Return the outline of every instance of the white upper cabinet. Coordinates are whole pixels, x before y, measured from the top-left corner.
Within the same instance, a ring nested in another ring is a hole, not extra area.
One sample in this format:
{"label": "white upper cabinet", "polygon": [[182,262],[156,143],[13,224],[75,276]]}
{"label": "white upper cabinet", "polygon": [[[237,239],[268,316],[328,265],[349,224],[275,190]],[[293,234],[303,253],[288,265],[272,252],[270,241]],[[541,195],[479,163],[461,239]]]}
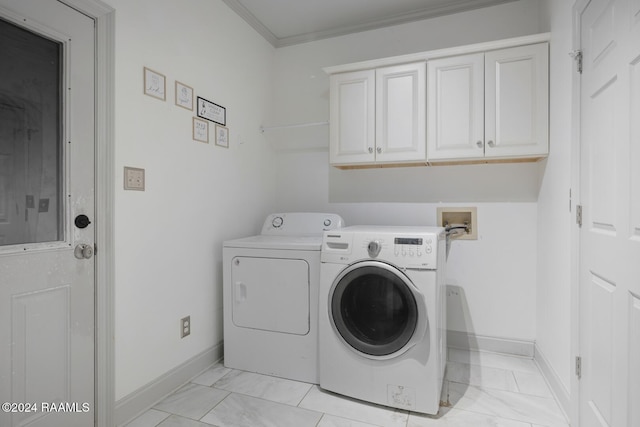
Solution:
{"label": "white upper cabinet", "polygon": [[336,165],[350,165],[426,161],[426,142],[425,137],[426,115],[426,66],[424,62],[377,68],[376,70],[357,71],[330,75],[330,163]]}
{"label": "white upper cabinet", "polygon": [[427,147],[429,159],[433,160],[469,158],[484,158],[484,54],[480,53],[433,60],[427,62],[428,86],[428,98]]}
{"label": "white upper cabinet", "polygon": [[426,116],[426,67],[424,62],[416,64],[407,64],[376,69],[376,162],[397,162],[426,161],[426,142],[425,138]]}
{"label": "white upper cabinet", "polygon": [[370,70],[361,71],[330,75],[330,163],[335,164],[353,164],[375,162],[375,70]]}
{"label": "white upper cabinet", "polygon": [[427,148],[429,161],[452,161],[533,158],[539,158],[548,155],[548,43],[530,45],[432,60],[428,61],[428,127]]}
{"label": "white upper cabinet", "polygon": [[330,77],[330,163],[337,167],[381,165],[536,160],[549,154],[549,33],[380,59],[325,68]]}
{"label": "white upper cabinet", "polygon": [[548,154],[549,84],[548,43],[486,52],[485,57],[485,158],[526,157],[544,156]]}

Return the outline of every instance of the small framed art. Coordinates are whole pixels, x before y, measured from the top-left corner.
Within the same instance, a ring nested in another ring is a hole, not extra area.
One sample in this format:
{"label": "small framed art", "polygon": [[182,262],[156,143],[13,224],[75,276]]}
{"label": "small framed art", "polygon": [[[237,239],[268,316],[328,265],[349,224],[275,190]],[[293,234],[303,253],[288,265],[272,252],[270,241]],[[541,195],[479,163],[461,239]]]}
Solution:
{"label": "small framed art", "polygon": [[162,74],[148,68],[144,66],[143,70],[144,80],[144,94],[159,99],[163,101],[166,100],[166,77]]}
{"label": "small framed art", "polygon": [[176,80],[175,83],[175,105],[179,106],[188,110],[193,111],[193,88],[187,85]]}
{"label": "small framed art", "polygon": [[205,99],[201,97],[197,97],[197,116],[224,126],[226,125],[226,108]]}
{"label": "small framed art", "polygon": [[192,120],[193,134],[192,138],[196,141],[207,143],[209,142],[209,125],[207,121],[196,118],[198,117],[193,117]]}
{"label": "small framed art", "polygon": [[229,129],[223,126],[217,125],[215,127],[215,134],[216,132],[215,139],[215,145],[220,146],[225,148],[229,148]]}

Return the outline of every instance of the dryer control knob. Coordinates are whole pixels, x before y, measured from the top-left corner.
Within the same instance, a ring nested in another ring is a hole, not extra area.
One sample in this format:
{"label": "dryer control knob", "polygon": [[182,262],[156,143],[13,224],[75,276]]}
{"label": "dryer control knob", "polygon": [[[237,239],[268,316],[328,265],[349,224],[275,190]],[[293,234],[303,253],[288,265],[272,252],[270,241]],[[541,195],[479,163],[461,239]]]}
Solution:
{"label": "dryer control knob", "polygon": [[273,218],[272,222],[272,226],[275,228],[280,228],[283,224],[284,221],[282,217],[281,216],[277,216]]}
{"label": "dryer control knob", "polygon": [[367,247],[369,256],[373,258],[377,257],[381,250],[381,245],[379,241],[375,240],[370,242],[369,243]]}

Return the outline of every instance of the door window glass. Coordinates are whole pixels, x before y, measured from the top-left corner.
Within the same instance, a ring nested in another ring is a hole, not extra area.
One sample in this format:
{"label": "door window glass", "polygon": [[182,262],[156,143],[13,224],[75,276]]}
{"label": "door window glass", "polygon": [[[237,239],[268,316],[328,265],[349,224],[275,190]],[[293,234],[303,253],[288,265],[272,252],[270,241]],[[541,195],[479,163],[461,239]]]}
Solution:
{"label": "door window glass", "polygon": [[332,296],[331,306],[334,325],[345,341],[354,348],[366,354],[377,356],[389,355],[403,348],[413,336],[417,322],[417,302],[407,283],[397,274],[387,269],[369,265],[355,268],[342,277],[335,287]]}
{"label": "door window glass", "polygon": [[60,43],[48,39],[0,19],[0,50],[2,57],[0,64],[0,245],[9,245],[57,241],[61,240],[63,219],[61,121],[62,47]]}

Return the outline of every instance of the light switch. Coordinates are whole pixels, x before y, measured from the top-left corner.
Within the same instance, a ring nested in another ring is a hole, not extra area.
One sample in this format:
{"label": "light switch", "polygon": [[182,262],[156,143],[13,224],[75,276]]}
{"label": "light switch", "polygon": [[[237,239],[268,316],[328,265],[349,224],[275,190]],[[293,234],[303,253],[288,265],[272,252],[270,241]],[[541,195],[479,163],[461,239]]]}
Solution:
{"label": "light switch", "polygon": [[145,170],[140,168],[126,167],[125,165],[124,170],[124,190],[130,190],[145,191]]}

